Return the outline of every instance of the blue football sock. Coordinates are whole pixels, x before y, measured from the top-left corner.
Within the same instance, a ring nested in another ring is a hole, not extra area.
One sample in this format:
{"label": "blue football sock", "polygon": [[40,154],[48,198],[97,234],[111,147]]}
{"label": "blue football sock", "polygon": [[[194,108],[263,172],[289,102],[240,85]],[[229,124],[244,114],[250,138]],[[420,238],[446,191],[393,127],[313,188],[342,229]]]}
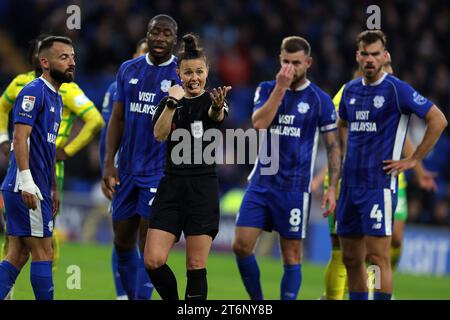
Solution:
{"label": "blue football sock", "polygon": [[54,286],[53,287],[52,261],[32,261],[30,269],[30,278],[36,300],[53,300]]}
{"label": "blue football sock", "polygon": [[349,300],[368,300],[368,292],[349,292]]}
{"label": "blue football sock", "polygon": [[19,273],[19,270],[14,266],[12,264],[5,260],[3,260],[0,264],[0,300],[3,300],[7,295],[10,291],[14,284],[17,277]]}
{"label": "blue football sock", "polygon": [[301,286],[302,278],[301,268],[301,264],[296,264],[294,265],[284,265],[284,273],[282,278],[281,285],[280,300],[296,300],[299,291]]}
{"label": "blue football sock", "polygon": [[116,251],[114,247],[113,246],[112,257],[112,268],[113,276],[116,292],[117,298],[128,298],[127,294],[123,287],[119,272],[118,271],[118,260]]}
{"label": "blue football sock", "polygon": [[135,248],[130,251],[122,251],[116,250],[117,257],[118,261],[118,270],[122,284],[127,294],[129,299],[134,299],[136,287],[137,270],[139,259],[138,253]]}
{"label": "blue football sock", "polygon": [[143,258],[144,253],[142,252],[141,251],[140,256],[139,263],[137,273],[136,286],[135,299],[138,300],[150,300],[152,295],[153,289],[153,285],[145,268]]}
{"label": "blue football sock", "polygon": [[241,275],[242,280],[247,291],[252,301],[253,300],[263,300],[263,295],[260,282],[260,271],[254,254],[242,259],[238,258],[236,259],[239,271]]}
{"label": "blue football sock", "polygon": [[373,297],[374,300],[391,300],[392,296],[392,294],[380,292],[374,292]]}

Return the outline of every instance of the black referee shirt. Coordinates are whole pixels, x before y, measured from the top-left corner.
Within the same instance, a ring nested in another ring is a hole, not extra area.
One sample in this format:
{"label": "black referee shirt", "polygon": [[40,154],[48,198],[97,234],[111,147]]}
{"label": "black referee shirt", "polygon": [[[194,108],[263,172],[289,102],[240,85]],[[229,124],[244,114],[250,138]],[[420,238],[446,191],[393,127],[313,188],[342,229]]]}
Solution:
{"label": "black referee shirt", "polygon": [[[204,93],[196,97],[191,98],[183,97],[179,102],[173,117],[171,132],[168,137],[165,170],[165,175],[216,175],[216,164],[206,164],[203,156],[203,152],[207,146],[213,142],[203,140],[203,135],[205,131],[212,128],[219,129],[222,122],[217,122],[211,119],[208,115],[208,111],[212,103],[209,93],[205,91]],[[166,96],[159,103],[153,117],[153,124],[156,123],[164,109],[167,98]],[[172,141],[172,137],[176,129],[184,129],[184,132],[189,134],[190,143],[183,138],[178,138],[178,141]],[[174,163],[172,156],[172,150],[176,147],[175,154],[178,161],[182,159],[181,163]],[[225,101],[224,112],[226,118],[228,111],[228,106]]]}

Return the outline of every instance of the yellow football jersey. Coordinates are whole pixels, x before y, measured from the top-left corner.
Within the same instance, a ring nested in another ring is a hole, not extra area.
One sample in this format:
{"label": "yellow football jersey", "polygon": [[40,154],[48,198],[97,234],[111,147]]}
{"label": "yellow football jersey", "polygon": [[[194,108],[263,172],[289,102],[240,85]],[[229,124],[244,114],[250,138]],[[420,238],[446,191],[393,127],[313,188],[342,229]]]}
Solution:
{"label": "yellow football jersey", "polygon": [[[56,143],[56,148],[64,148],[64,151],[70,156],[72,156],[89,143],[95,135],[103,126],[104,122],[100,113],[97,109],[94,104],[83,92],[75,82],[62,84],[59,90],[63,104],[63,113]],[[0,134],[8,134],[8,127],[9,113],[13,106],[15,100],[23,87],[36,78],[34,70],[17,76],[8,86],[0,99]],[[81,118],[86,124],[86,130],[83,129],[68,145],[67,142],[70,135],[75,117]]]}

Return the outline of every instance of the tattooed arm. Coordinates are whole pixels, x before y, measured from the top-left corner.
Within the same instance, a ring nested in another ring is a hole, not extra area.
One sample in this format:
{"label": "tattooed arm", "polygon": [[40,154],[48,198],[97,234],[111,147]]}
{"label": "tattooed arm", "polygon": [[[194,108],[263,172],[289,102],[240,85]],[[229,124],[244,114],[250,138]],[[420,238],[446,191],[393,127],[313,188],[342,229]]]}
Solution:
{"label": "tattooed arm", "polygon": [[341,171],[341,149],[340,149],[337,131],[330,131],[332,132],[327,132],[323,135],[326,148],[328,161],[329,183],[329,187],[327,191],[323,196],[322,207],[323,209],[328,203],[327,209],[324,213],[325,217],[334,212],[336,205],[336,190]]}

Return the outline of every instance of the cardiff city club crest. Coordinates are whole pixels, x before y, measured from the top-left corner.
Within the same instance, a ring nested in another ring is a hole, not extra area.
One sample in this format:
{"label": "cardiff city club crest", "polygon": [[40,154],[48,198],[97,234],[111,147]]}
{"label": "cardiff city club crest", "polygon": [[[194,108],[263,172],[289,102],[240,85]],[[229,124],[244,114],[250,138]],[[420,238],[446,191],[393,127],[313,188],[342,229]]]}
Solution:
{"label": "cardiff city club crest", "polygon": [[300,102],[297,106],[298,110],[299,113],[304,114],[310,109],[310,107],[308,103],[304,102]]}
{"label": "cardiff city club crest", "polygon": [[171,81],[169,80],[164,80],[162,81],[161,82],[161,91],[165,92],[169,92],[168,91],[171,86]]}
{"label": "cardiff city club crest", "polygon": [[383,96],[375,96],[373,100],[374,107],[379,108],[380,108],[384,105],[385,99]]}

